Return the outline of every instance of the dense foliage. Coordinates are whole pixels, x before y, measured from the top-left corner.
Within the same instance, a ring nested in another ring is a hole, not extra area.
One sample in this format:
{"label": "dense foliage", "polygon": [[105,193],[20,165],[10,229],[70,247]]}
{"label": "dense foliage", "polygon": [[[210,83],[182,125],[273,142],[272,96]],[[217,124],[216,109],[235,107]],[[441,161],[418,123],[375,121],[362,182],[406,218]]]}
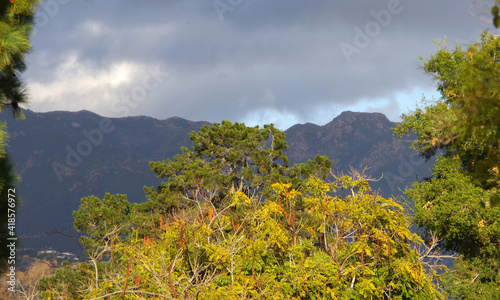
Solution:
{"label": "dense foliage", "polygon": [[11,108],[17,117],[23,116],[19,105],[27,103],[27,95],[22,82],[19,78],[19,73],[26,70],[25,55],[31,49],[30,36],[33,26],[33,16],[40,0],[18,0],[14,1],[1,1],[0,6],[0,39],[1,43],[0,52],[0,112],[5,107]]}
{"label": "dense foliage", "polygon": [[225,121],[192,133],[193,151],[186,149],[172,160],[151,163],[152,171],[167,180],[156,188],[145,188],[148,199],[145,203],[130,205],[124,195],[107,195],[101,200],[93,196],[84,198],[78,211],[74,213],[76,229],[83,233],[81,240],[90,261],[64,266],[51,277],[42,278],[38,287],[45,299],[100,299],[108,297],[112,299],[355,299],[440,299],[440,293],[433,284],[433,273],[425,268],[415,247],[420,241],[418,236],[410,232],[407,217],[399,204],[392,199],[386,199],[371,191],[366,177],[356,172],[327,178],[331,161],[319,156],[305,164],[287,166],[285,135],[271,125],[260,128]]}
{"label": "dense foliage", "polygon": [[[15,1],[0,1],[0,8],[0,112],[5,108],[10,108],[16,117],[22,118],[23,114],[19,105],[27,102],[27,96],[22,83],[18,76],[20,72],[24,71],[26,67],[24,62],[25,56],[31,46],[29,37],[33,24],[32,20],[35,9],[39,1],[37,0],[19,0]],[[14,165],[5,149],[7,140],[7,136],[6,125],[0,121],[0,240],[3,245],[7,244],[5,239],[12,230],[8,225],[9,216],[8,211],[8,198],[18,200],[10,196],[14,194],[12,189],[18,178],[15,173]],[[0,271],[4,271],[7,264],[7,259],[9,256],[9,249],[5,246],[0,248]]]}
{"label": "dense foliage", "polygon": [[445,250],[457,251],[460,255],[453,271],[448,274],[447,287],[452,296],[467,299],[496,299],[500,290],[500,199],[499,195],[500,177],[499,171],[500,157],[500,72],[499,68],[500,56],[500,40],[488,33],[483,33],[480,42],[470,45],[465,49],[459,46],[449,50],[444,44],[439,44],[439,51],[424,63],[424,70],[435,77],[442,97],[411,113],[403,116],[403,121],[395,131],[399,135],[414,132],[419,136],[413,145],[424,157],[439,156],[431,178],[423,182],[417,182],[406,193],[416,204],[415,216],[419,225],[425,228],[427,239],[434,233],[440,240],[440,247]]}

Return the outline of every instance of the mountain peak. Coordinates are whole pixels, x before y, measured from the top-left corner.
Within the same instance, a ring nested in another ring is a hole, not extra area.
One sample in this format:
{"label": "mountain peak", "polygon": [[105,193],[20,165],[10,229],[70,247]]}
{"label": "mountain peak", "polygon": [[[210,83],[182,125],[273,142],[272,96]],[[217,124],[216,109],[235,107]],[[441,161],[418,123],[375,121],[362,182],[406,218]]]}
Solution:
{"label": "mountain peak", "polygon": [[181,128],[187,128],[194,125],[195,124],[200,124],[199,126],[206,124],[210,124],[209,122],[201,121],[196,122],[176,116],[173,116],[163,120],[164,123],[171,126]]}
{"label": "mountain peak", "polygon": [[369,122],[377,121],[386,123],[387,122],[391,122],[384,114],[377,112],[356,112],[350,111],[348,110],[343,112],[333,120],[330,123],[337,121],[341,121],[349,123],[361,121],[371,121]]}
{"label": "mountain peak", "polygon": [[376,112],[360,112],[344,111],[330,122],[322,127],[329,130],[333,129],[338,130],[346,127],[349,128],[354,128],[361,129],[362,131],[369,130],[367,131],[377,130],[381,130],[393,127],[395,127],[396,123],[390,121],[384,114]]}

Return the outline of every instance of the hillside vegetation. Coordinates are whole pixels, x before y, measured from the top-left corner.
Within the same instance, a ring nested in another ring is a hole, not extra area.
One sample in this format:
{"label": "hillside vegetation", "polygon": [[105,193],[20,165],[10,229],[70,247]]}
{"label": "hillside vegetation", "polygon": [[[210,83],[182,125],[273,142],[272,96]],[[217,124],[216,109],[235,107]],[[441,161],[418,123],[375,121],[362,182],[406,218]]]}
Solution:
{"label": "hillside vegetation", "polygon": [[[394,200],[381,197],[371,190],[366,177],[353,170],[350,175],[335,176],[329,181],[331,161],[320,155],[307,163],[287,166],[285,135],[271,125],[260,128],[224,121],[191,133],[193,150],[185,148],[172,160],[149,163],[151,168],[164,181],[159,187],[145,188],[148,201],[131,205],[124,195],[106,195],[102,200],[94,196],[83,198],[79,210],[74,213],[76,230],[85,233],[80,240],[89,258],[89,263],[76,263],[62,268],[51,277],[43,278],[38,285],[46,298],[96,299],[111,296],[130,298],[205,299],[265,299],[403,298],[407,299],[440,297],[440,293],[432,284],[433,272],[426,268],[414,246],[422,242],[417,235],[410,232],[408,219],[402,207]],[[345,197],[336,193],[342,190],[349,192]]]}

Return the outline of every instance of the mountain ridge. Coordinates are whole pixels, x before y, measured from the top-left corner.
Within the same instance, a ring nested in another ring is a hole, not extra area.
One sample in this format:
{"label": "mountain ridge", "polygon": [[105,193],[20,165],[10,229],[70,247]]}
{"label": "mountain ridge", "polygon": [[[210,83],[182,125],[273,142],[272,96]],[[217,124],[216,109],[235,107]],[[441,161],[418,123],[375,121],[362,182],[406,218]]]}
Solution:
{"label": "mountain ridge", "polygon": [[[24,203],[19,209],[17,229],[27,247],[39,248],[50,247],[64,251],[78,252],[72,241],[64,241],[59,237],[47,234],[55,229],[64,231],[73,226],[72,212],[78,208],[81,198],[92,195],[102,198],[106,192],[113,194],[127,194],[130,203],[145,201],[143,186],[155,186],[161,182],[149,168],[149,162],[170,159],[180,151],[180,146],[191,147],[189,133],[211,123],[203,121],[192,121],[178,117],[171,117],[161,120],[145,116],[134,116],[122,118],[106,118],[89,111],[69,112],[64,111],[39,113],[25,110],[26,120],[16,122],[8,114],[0,114],[0,120],[7,121],[10,138],[8,150],[18,166],[18,172],[24,178],[17,188]],[[374,183],[375,188],[380,188],[385,194],[397,192],[397,187],[421,173],[418,169],[427,166],[410,159],[416,154],[406,148],[412,139],[398,139],[392,135],[391,128],[398,124],[389,120],[381,113],[344,112],[325,125],[318,125],[310,123],[293,125],[285,131],[289,148],[286,152],[291,164],[306,162],[318,155],[325,155],[332,160],[334,172],[348,172],[351,166],[358,168],[369,166],[368,174],[378,178],[382,174],[392,173],[391,177]],[[414,171],[410,175],[404,174],[399,170],[403,162],[413,162]]]}

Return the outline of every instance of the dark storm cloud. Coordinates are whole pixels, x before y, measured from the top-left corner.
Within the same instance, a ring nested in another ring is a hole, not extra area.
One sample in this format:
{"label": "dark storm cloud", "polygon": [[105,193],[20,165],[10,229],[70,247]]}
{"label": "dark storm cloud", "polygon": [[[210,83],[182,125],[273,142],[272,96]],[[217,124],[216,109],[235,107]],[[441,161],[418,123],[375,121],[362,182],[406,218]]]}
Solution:
{"label": "dark storm cloud", "polygon": [[[257,1],[243,0],[189,1],[99,1],[49,0],[41,7],[38,18],[40,25],[33,39],[34,50],[30,58],[30,68],[27,77],[33,95],[32,106],[33,110],[88,109],[107,116],[134,115],[140,114],[163,118],[175,115],[194,120],[219,121],[223,119],[253,123],[275,122],[284,129],[294,122],[326,122],[345,109],[374,110],[378,107],[393,119],[406,110],[409,102],[416,102],[415,95],[433,90],[432,82],[420,69],[419,56],[427,57],[436,50],[432,40],[447,37],[452,46],[458,38],[463,45],[475,41],[487,24],[469,15],[471,1],[411,1],[407,0],[367,1]],[[153,66],[168,74],[155,88],[145,89],[144,82],[148,80],[148,72]],[[50,5],[58,4],[57,13],[50,14]],[[128,105],[128,110],[116,109]]]}

